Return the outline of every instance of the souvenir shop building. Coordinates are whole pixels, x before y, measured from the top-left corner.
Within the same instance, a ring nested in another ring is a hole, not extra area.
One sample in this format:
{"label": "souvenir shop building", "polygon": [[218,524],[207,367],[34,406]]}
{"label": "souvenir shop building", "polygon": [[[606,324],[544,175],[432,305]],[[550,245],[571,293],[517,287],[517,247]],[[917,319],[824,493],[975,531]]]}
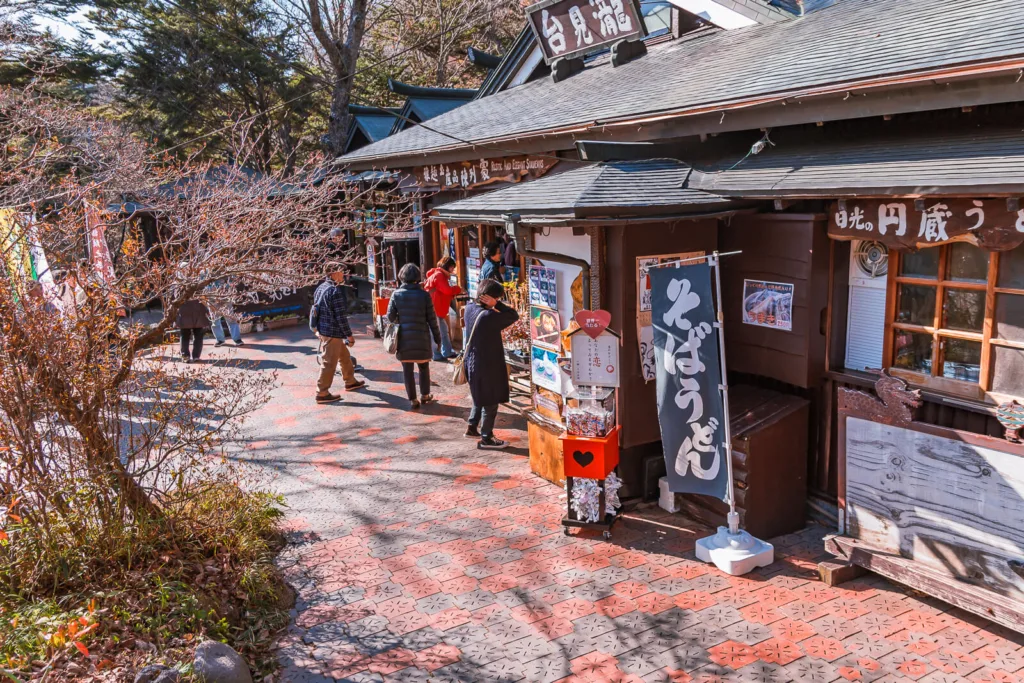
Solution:
{"label": "souvenir shop building", "polygon": [[[1003,31],[996,0],[960,5],[929,0],[837,4],[801,18],[731,31],[705,27],[657,45],[624,64],[601,56],[560,81],[545,75],[472,102],[430,124],[468,143],[426,130],[409,130],[344,158],[354,168],[389,167],[421,179],[435,167],[479,172],[483,160],[534,157],[555,163],[516,182],[437,194],[428,205],[434,256],[451,249],[453,230],[483,242],[502,232],[515,235],[535,288],[554,294],[534,303],[566,332],[577,309],[606,309],[621,340],[617,405],[619,472],[630,496],[656,496],[665,469],[653,377],[645,267],[713,252],[738,253],[722,258],[722,290],[738,502],[747,529],[765,538],[801,527],[809,508],[831,518],[837,533],[827,547],[838,556],[1015,628],[1024,629],[1024,493],[1024,450],[1019,441],[1024,381],[1024,140],[1020,132],[1024,31]],[[563,378],[535,375],[530,448],[535,471],[558,481],[556,432],[565,406],[574,400]],[[719,524],[724,508],[705,498],[678,494],[665,502],[686,515]],[[539,328],[530,332],[532,348],[566,350]],[[472,252],[454,243],[461,265]]]}

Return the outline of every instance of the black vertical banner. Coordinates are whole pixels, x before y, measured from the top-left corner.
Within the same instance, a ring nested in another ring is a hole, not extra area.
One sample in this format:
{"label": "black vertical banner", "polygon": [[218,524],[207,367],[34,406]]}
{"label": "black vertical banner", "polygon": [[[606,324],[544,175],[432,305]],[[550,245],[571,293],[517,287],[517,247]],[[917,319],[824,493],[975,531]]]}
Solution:
{"label": "black vertical banner", "polygon": [[695,493],[726,499],[728,492],[727,452],[724,443],[724,406],[719,386],[722,382],[718,331],[713,327],[716,319],[711,268],[706,262],[682,267],[663,267],[650,269],[658,412],[670,490],[674,492]]}

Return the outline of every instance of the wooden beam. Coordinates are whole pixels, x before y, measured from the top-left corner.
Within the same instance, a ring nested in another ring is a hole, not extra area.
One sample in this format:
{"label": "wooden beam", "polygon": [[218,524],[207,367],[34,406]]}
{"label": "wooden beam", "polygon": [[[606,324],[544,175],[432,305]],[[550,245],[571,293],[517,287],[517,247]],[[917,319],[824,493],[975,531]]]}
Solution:
{"label": "wooden beam", "polygon": [[1024,603],[983,588],[966,583],[954,577],[920,565],[912,560],[875,549],[853,538],[838,535],[825,538],[825,547],[827,551],[846,561],[883,576],[895,582],[935,597],[955,606],[986,618],[1024,635]]}
{"label": "wooden beam", "polygon": [[828,585],[833,587],[862,576],[867,573],[866,569],[850,562],[846,562],[832,560],[819,562],[817,569],[821,581]]}

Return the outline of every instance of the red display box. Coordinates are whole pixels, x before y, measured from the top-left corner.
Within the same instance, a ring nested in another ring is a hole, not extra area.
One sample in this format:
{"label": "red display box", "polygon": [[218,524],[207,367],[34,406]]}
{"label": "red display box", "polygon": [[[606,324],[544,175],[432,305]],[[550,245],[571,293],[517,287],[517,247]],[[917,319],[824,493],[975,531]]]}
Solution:
{"label": "red display box", "polygon": [[619,427],[615,426],[605,437],[581,437],[564,434],[560,437],[562,442],[564,469],[565,476],[603,480],[615,469],[619,462]]}
{"label": "red display box", "polygon": [[375,297],[375,308],[377,316],[386,316],[389,305],[390,298],[385,298]]}

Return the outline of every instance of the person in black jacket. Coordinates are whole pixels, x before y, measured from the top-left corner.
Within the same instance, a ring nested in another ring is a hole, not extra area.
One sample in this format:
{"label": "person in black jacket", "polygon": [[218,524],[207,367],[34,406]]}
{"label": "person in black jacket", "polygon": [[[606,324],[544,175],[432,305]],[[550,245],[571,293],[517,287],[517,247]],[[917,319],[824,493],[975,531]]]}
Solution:
{"label": "person in black jacket", "polygon": [[[421,271],[415,264],[405,264],[398,274],[403,285],[391,295],[386,318],[393,324],[398,324],[397,357],[402,363],[406,390],[413,409],[419,408],[422,403],[434,401],[430,391],[430,377],[429,368],[432,355],[431,339],[440,344],[441,336],[432,298],[421,286]],[[419,365],[420,400],[416,398],[415,365]]]}
{"label": "person in black jacket", "polygon": [[505,448],[508,443],[494,436],[493,431],[499,405],[510,401],[510,391],[501,331],[520,320],[517,311],[500,301],[504,296],[504,287],[497,280],[482,280],[478,287],[479,295],[477,300],[467,305],[465,313],[465,329],[469,340],[465,351],[464,362],[473,403],[465,436],[479,439],[477,448],[492,450]]}
{"label": "person in black jacket", "polygon": [[180,334],[180,352],[183,361],[187,363],[199,362],[203,346],[204,329],[210,324],[210,315],[207,307],[200,299],[189,299],[182,304],[177,313],[176,321]]}

